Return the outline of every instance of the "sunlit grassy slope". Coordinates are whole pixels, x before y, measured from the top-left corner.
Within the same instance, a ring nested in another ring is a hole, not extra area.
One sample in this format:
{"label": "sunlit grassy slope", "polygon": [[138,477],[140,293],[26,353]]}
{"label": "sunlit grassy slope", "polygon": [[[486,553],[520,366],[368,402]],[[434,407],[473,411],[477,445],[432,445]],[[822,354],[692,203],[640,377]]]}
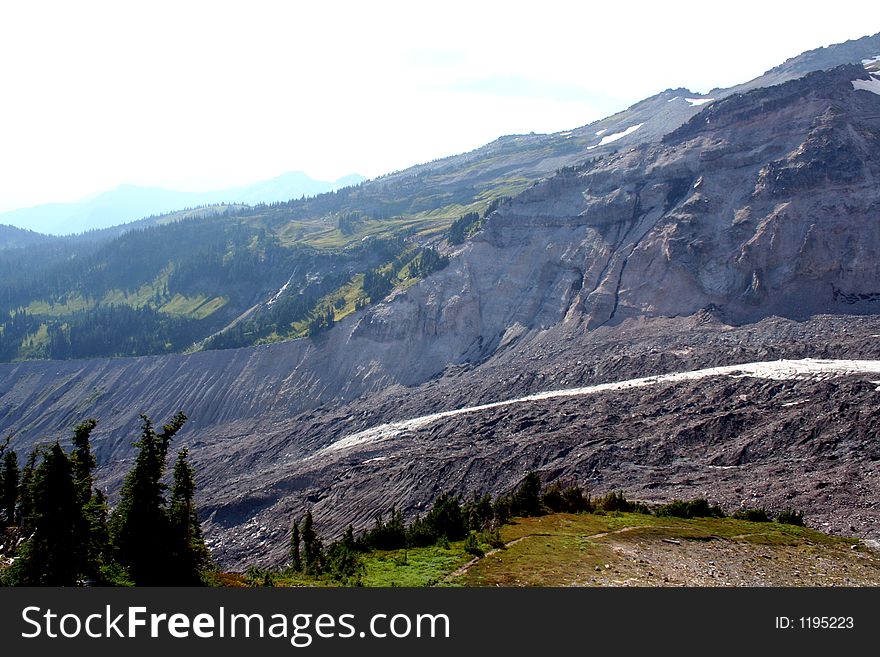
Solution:
{"label": "sunlit grassy slope", "polygon": [[[463,541],[423,548],[371,552],[363,555],[365,570],[361,580],[364,586],[635,586],[783,586],[880,585],[880,557],[863,546],[857,539],[827,535],[814,529],[774,522],[753,522],[728,518],[685,519],[633,513],[556,514],[518,519],[500,529],[505,546],[499,550],[481,543],[482,558],[466,552]],[[283,572],[272,579],[275,586],[331,586],[334,581]],[[247,580],[242,576],[227,575],[223,585],[245,584]]]}

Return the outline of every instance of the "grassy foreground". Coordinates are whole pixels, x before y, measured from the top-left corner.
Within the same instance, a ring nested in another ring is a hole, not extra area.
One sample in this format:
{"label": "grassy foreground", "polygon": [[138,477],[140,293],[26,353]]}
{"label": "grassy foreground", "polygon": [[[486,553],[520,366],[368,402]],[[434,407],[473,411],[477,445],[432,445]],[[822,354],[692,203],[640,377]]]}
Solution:
{"label": "grassy foreground", "polygon": [[[507,546],[494,550],[487,545],[480,545],[486,554],[479,558],[465,551],[463,541],[444,546],[373,552],[363,555],[365,570],[362,580],[364,586],[765,586],[880,586],[880,557],[862,546],[857,539],[831,536],[809,528],[772,522],[754,522],[729,518],[684,519],[633,513],[559,513],[518,519],[502,527],[501,536]],[[263,583],[244,576],[226,575],[221,578],[220,585],[329,586],[333,581],[315,579],[299,574],[278,574]]]}

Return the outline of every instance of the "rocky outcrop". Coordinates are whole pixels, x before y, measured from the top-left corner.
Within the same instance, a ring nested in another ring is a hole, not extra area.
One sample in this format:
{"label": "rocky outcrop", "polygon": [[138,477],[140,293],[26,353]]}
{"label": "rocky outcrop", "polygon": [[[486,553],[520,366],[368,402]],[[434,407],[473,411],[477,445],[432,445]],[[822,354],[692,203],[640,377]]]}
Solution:
{"label": "rocky outcrop", "polygon": [[[564,265],[584,272],[576,302],[594,327],[624,317],[689,315],[706,306],[718,309],[732,322],[742,322],[773,314],[795,317],[842,310],[840,291],[860,301],[872,298],[880,281],[876,181],[880,151],[880,96],[853,90],[852,79],[869,77],[860,67],[843,67],[790,83],[717,102],[655,146],[646,145],[608,158],[572,177],[551,179],[528,190],[490,218],[485,232],[487,241],[505,247],[543,232],[553,244],[558,235],[544,231],[568,230],[567,243],[581,248],[566,250]],[[857,304],[862,311],[875,311],[868,302]]]}

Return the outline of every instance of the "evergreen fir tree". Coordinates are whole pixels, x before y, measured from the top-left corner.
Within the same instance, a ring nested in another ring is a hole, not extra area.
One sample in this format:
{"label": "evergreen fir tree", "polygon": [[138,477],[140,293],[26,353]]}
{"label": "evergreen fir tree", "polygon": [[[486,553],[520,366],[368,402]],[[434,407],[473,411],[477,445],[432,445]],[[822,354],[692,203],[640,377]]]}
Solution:
{"label": "evergreen fir tree", "polygon": [[350,524],[342,538],[329,546],[324,556],[327,570],[331,577],[345,584],[354,584],[359,585],[365,569],[363,562],[357,550],[353,532],[353,528]]}
{"label": "evergreen fir tree", "polygon": [[77,489],[80,504],[84,505],[91,499],[93,484],[93,471],[97,464],[91,450],[90,439],[91,433],[97,423],[95,419],[89,419],[76,426],[74,430],[73,444],[74,448],[70,458],[73,470],[74,479]]}
{"label": "evergreen fir tree", "polygon": [[513,514],[525,517],[541,515],[543,512],[543,507],[540,496],[541,488],[541,482],[537,473],[533,471],[528,473],[512,497],[511,504]]}
{"label": "evergreen fir tree", "polygon": [[133,445],[139,449],[134,466],[124,481],[119,504],[111,517],[110,531],[116,557],[137,585],[160,585],[169,581],[168,568],[172,553],[169,537],[169,516],[166,506],[165,494],[167,487],[162,481],[166,468],[166,459],[169,443],[186,421],[184,413],[177,413],[169,424],[164,425],[162,433],[156,433],[150,420],[146,415],[142,415],[143,424],[141,438]]}
{"label": "evergreen fir tree", "polygon": [[105,567],[111,566],[113,561],[110,551],[110,545],[108,523],[109,509],[106,498],[102,491],[98,489],[94,489],[92,496],[82,510],[87,526],[88,533],[86,559],[86,573],[97,582],[106,583],[106,577],[102,571]]}
{"label": "evergreen fir tree", "polygon": [[34,507],[33,498],[33,482],[35,471],[35,466],[39,453],[39,449],[33,449],[29,455],[22,473],[19,489],[19,516],[20,524],[26,533],[33,530],[33,511]]}
{"label": "evergreen fir tree", "polygon": [[76,529],[81,571],[89,578],[96,581],[100,579],[99,569],[106,559],[108,546],[108,531],[106,526],[107,514],[106,500],[101,496],[97,500],[93,491],[94,479],[93,473],[97,463],[91,449],[90,436],[97,423],[95,419],[88,419],[74,428],[73,449],[70,458],[76,495],[77,506],[82,511],[78,516],[78,525]]}
{"label": "evergreen fir tree", "polygon": [[303,562],[304,570],[307,574],[314,575],[320,574],[322,567],[322,547],[321,542],[314,529],[311,509],[306,514],[303,524],[302,534],[303,548]]}
{"label": "evergreen fir tree", "polygon": [[196,486],[194,470],[188,461],[188,449],[184,448],[178,452],[178,457],[173,469],[173,480],[170,513],[170,525],[172,553],[172,560],[169,566],[169,574],[177,585],[193,585],[201,583],[201,572],[209,562],[209,553],[204,541],[194,500],[194,495]]}
{"label": "evergreen fir tree", "polygon": [[81,512],[77,504],[71,462],[57,441],[44,455],[40,464],[34,472],[32,488],[33,504],[32,521],[35,532],[22,548],[20,563],[16,563],[19,583],[27,585],[58,586],[72,586],[77,584],[80,563],[76,529],[80,520]]}
{"label": "evergreen fir tree", "polygon": [[303,568],[302,559],[300,548],[301,539],[298,521],[294,520],[291,531],[291,538],[289,554],[290,566],[294,572],[302,572]]}
{"label": "evergreen fir tree", "polygon": [[445,538],[451,541],[463,539],[467,534],[466,522],[461,507],[459,498],[443,492],[435,501],[431,509],[425,517],[424,521],[436,538]]}
{"label": "evergreen fir tree", "polygon": [[16,452],[10,450],[3,453],[2,471],[0,471],[0,526],[14,526],[16,507],[18,500],[19,470]]}

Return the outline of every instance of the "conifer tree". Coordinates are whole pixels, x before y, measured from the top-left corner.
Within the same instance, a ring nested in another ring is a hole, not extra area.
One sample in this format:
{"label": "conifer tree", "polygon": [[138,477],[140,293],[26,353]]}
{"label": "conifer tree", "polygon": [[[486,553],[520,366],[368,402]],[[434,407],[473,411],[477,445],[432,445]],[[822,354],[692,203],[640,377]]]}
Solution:
{"label": "conifer tree", "polygon": [[107,516],[108,512],[105,497],[94,489],[94,472],[97,462],[92,452],[90,440],[91,434],[97,423],[95,419],[88,419],[74,428],[73,449],[70,457],[77,504],[81,512],[78,516],[78,525],[76,529],[80,561],[80,571],[93,580],[100,579],[100,568],[107,560],[108,543]]}
{"label": "conifer tree", "polygon": [[303,568],[302,559],[300,548],[301,539],[298,521],[294,520],[291,531],[291,538],[289,554],[290,566],[294,572],[302,572]]}
{"label": "conifer tree", "polygon": [[57,442],[44,453],[42,461],[34,472],[32,488],[33,504],[32,519],[34,533],[22,548],[18,579],[20,583],[28,585],[59,586],[72,586],[77,583],[80,563],[76,532],[81,512],[77,504],[71,462]]}
{"label": "conifer tree", "polygon": [[88,539],[86,557],[86,573],[95,580],[106,584],[106,579],[102,573],[102,568],[111,565],[113,560],[110,550],[110,544],[108,523],[109,507],[105,496],[101,490],[96,488],[89,501],[83,508],[83,515],[87,523]]}
{"label": "conifer tree", "polygon": [[110,520],[110,532],[116,556],[136,585],[160,585],[169,581],[168,566],[172,553],[169,537],[169,516],[166,506],[165,494],[167,487],[162,481],[166,468],[166,458],[169,443],[186,421],[184,413],[177,413],[169,424],[164,425],[161,433],[156,434],[150,419],[145,415],[140,416],[143,421],[141,437],[134,445],[139,451],[133,468],[126,477],[122,488],[120,502]]}
{"label": "conifer tree", "polygon": [[15,522],[15,513],[18,500],[19,470],[16,452],[10,450],[3,453],[2,470],[0,474],[0,526],[13,526]]}
{"label": "conifer tree", "polygon": [[306,514],[303,524],[302,534],[303,548],[303,560],[304,570],[307,574],[314,575],[320,574],[321,570],[322,547],[321,542],[314,529],[311,509]]}
{"label": "conifer tree", "polygon": [[532,471],[525,476],[523,481],[515,492],[512,497],[512,510],[513,514],[525,517],[541,515],[543,511],[540,497],[541,487],[541,482],[539,476],[536,472]]}
{"label": "conifer tree", "polygon": [[170,517],[171,544],[173,553],[171,562],[168,566],[174,582],[180,585],[194,585],[201,583],[201,572],[209,562],[209,553],[204,541],[194,499],[196,485],[194,471],[188,460],[188,449],[184,448],[179,451],[173,470],[173,478]]}
{"label": "conifer tree", "polygon": [[[169,443],[187,419],[180,412],[157,434],[145,415],[141,438],[135,445],[140,452],[123,486],[121,501],[109,524],[107,502],[102,492],[94,487],[95,459],[90,446],[90,435],[97,423],[90,419],[76,427],[71,455],[67,455],[57,442],[49,448],[35,449],[30,455],[21,474],[18,490],[18,512],[23,529],[31,536],[20,549],[20,559],[8,570],[7,582],[20,585],[75,585],[82,580],[99,583],[172,584],[183,585],[199,583],[201,570],[209,563],[210,555],[203,538],[194,501],[195,477],[185,449],[180,451],[174,469],[170,505],[164,499],[167,486],[162,482]],[[11,462],[11,451],[2,457],[0,471],[3,482],[18,481],[18,465]]]}
{"label": "conifer tree", "polygon": [[95,419],[89,419],[76,426],[74,430],[73,444],[74,448],[70,458],[75,482],[79,499],[81,505],[85,505],[92,497],[93,479],[93,471],[97,464],[91,450],[90,439],[91,433],[97,423]]}
{"label": "conifer tree", "polygon": [[345,584],[359,584],[365,569],[361,558],[357,551],[352,525],[349,526],[341,539],[330,544],[324,556],[326,563],[326,570],[333,578]]}
{"label": "conifer tree", "polygon": [[33,482],[36,465],[36,461],[39,455],[39,449],[33,449],[29,455],[22,473],[19,489],[19,512],[20,524],[26,533],[33,530],[33,511],[34,507],[33,498]]}

